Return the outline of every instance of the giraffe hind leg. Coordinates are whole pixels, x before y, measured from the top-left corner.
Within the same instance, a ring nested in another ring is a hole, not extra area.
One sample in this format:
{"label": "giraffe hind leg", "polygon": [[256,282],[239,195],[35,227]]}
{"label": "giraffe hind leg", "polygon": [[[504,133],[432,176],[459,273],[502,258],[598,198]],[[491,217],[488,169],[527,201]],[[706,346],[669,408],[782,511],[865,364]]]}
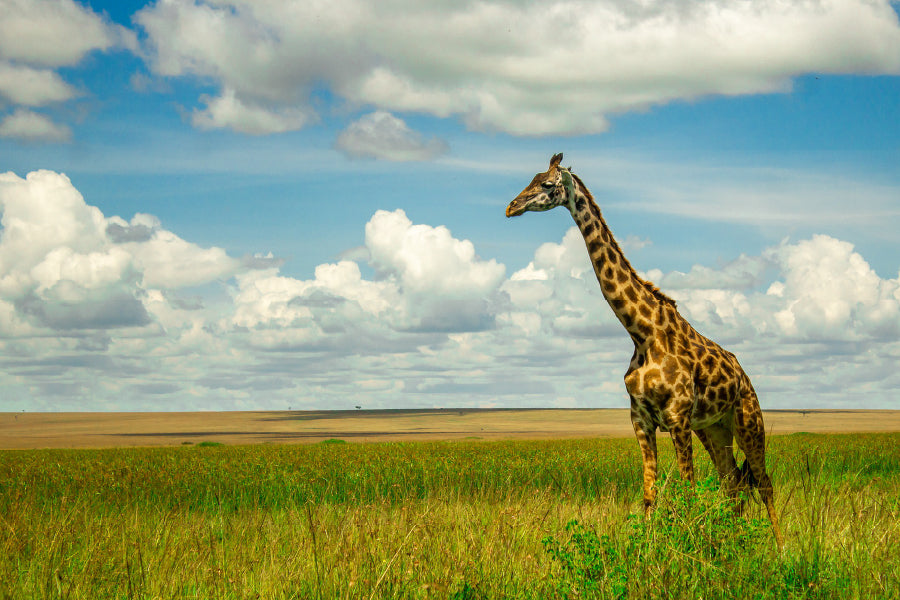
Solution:
{"label": "giraffe hind leg", "polygon": [[[742,470],[738,469],[734,456],[733,445],[733,431],[730,423],[719,422],[701,430],[695,432],[710,456],[718,474],[720,480],[728,497],[736,501],[738,493],[742,488]],[[740,514],[742,508],[741,503],[736,503],[735,507]]]}
{"label": "giraffe hind leg", "polygon": [[739,485],[744,488],[759,488],[759,482],[755,477],[751,468],[749,460],[745,459],[739,471],[738,478]]}
{"label": "giraffe hind leg", "polygon": [[739,510],[739,514],[742,514],[746,503],[747,499],[751,498],[758,501],[752,494],[754,489],[759,489],[759,482],[754,475],[750,463],[746,458],[740,468],[736,473],[736,482],[735,487],[736,491],[736,495],[745,492],[740,498],[738,506]]}
{"label": "giraffe hind leg", "polygon": [[765,431],[761,412],[755,392],[751,387],[742,394],[740,403],[735,412],[735,436],[739,446],[746,456],[745,464],[741,471],[741,480],[752,485],[759,491],[760,497],[766,508],[779,551],[783,548],[783,541],[774,504],[774,491],[772,483],[765,466]]}

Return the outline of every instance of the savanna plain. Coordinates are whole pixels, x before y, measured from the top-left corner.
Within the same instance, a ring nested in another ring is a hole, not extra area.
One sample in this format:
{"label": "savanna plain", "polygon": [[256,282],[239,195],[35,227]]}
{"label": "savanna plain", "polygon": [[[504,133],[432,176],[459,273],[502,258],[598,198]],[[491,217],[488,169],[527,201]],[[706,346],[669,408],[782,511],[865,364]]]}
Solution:
{"label": "savanna plain", "polygon": [[699,443],[695,443],[696,486],[685,485],[678,477],[668,436],[660,435],[661,472],[659,500],[650,519],[642,516],[640,456],[635,441],[626,437],[567,439],[469,439],[348,443],[335,438],[311,443],[237,445],[172,437],[177,445],[151,447],[0,449],[0,598],[237,598],[900,598],[900,433],[795,433],[769,436],[767,460],[775,485],[786,548],[778,553],[765,512],[752,496],[739,516],[719,491],[713,467]]}

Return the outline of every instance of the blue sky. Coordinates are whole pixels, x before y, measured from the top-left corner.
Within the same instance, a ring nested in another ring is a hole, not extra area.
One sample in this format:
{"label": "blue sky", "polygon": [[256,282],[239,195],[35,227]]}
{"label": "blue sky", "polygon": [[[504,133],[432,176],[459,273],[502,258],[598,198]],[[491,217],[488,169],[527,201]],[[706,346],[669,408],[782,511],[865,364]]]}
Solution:
{"label": "blue sky", "polygon": [[631,353],[629,340],[604,302],[568,213],[561,210],[505,220],[504,207],[558,151],[589,186],[633,265],[677,300],[682,313],[700,330],[737,353],[768,407],[897,408],[900,311],[900,27],[897,4],[838,0],[812,5],[710,2],[505,3],[213,2],[126,3],[0,0],[0,189],[0,389],[0,410],[170,410],[470,406],[626,406],[622,377]]}

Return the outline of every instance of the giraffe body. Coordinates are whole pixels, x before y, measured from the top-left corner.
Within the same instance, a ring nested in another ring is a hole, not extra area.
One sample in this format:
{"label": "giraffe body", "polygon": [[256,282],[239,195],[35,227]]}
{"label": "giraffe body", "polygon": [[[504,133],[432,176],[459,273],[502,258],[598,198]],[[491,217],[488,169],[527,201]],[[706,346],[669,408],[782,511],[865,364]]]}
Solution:
{"label": "giraffe body", "polygon": [[[710,455],[729,493],[733,496],[750,485],[757,487],[767,510],[779,549],[782,541],[774,506],[773,488],[765,467],[765,433],[761,409],[751,382],[733,354],[697,332],[677,310],[675,302],[639,276],[625,257],[604,220],[598,206],[582,181],[568,170],[560,167],[562,154],[552,157],[548,172],[537,174],[529,185],[506,208],[508,218],[529,211],[545,211],[560,205],[567,207],[583,235],[590,258],[604,297],[632,339],[634,351],[624,378],[631,401],[631,419],[642,454],[644,506],[648,515],[656,495],[657,459],[656,431],[669,431],[674,444],[679,471],[689,482],[694,480],[691,435],[694,431]],[[747,458],[744,469],[738,469],[732,447],[735,439]]]}

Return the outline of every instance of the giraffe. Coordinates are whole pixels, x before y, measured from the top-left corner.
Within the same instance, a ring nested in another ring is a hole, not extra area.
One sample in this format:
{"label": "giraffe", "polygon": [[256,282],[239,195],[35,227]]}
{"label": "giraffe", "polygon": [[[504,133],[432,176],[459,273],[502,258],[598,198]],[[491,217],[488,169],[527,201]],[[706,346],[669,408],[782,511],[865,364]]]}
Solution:
{"label": "giraffe", "polygon": [[[742,488],[757,487],[768,514],[778,548],[783,544],[774,505],[774,490],[765,466],[765,433],[762,414],[754,388],[735,356],[696,331],[678,311],[674,301],[636,273],[614,238],[590,192],[578,176],[560,165],[562,153],[552,156],[548,171],[536,174],[532,181],[506,208],[506,217],[515,217],[527,211],[541,212],[563,205],[569,210],[582,234],[603,295],[634,344],[634,351],[624,378],[630,401],[630,415],[636,437],[642,453],[644,511],[649,516],[656,495],[657,461],[656,429],[669,432],[673,441],[678,468],[682,477],[693,483],[694,477],[691,436],[693,431],[710,455],[729,495],[734,499]],[[747,458],[743,467],[737,468],[733,450],[734,439]]]}

